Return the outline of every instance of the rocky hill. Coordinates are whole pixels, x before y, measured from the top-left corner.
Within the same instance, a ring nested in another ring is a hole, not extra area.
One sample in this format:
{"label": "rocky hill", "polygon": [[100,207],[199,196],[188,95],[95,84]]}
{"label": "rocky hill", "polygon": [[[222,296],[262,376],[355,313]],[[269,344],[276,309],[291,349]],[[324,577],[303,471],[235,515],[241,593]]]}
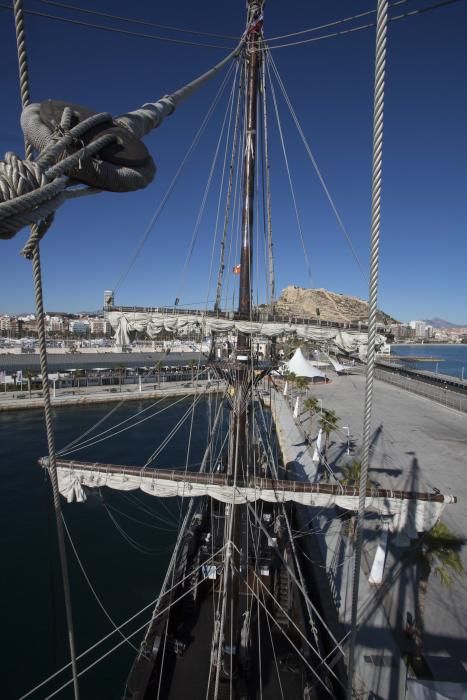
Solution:
{"label": "rocky hill", "polygon": [[[360,298],[332,292],[325,289],[302,288],[295,286],[288,286],[282,292],[276,303],[276,308],[279,314],[290,315],[307,318],[319,318],[324,321],[359,322],[357,321],[367,322],[368,316],[368,303]],[[382,311],[378,311],[378,321],[385,323],[397,323],[397,321]]]}

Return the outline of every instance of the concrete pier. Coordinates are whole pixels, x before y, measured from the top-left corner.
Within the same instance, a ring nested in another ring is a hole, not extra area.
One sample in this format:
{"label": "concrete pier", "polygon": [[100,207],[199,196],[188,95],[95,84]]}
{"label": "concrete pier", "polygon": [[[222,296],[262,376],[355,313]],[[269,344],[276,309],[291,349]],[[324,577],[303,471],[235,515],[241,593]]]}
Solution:
{"label": "concrete pier", "polygon": [[[467,530],[467,417],[463,414],[386,383],[376,381],[369,477],[382,487],[431,492],[435,489],[458,496],[459,503],[444,510],[442,519],[454,532],[462,536]],[[413,651],[413,641],[407,633],[407,622],[415,613],[417,582],[416,567],[408,549],[395,546],[394,535],[387,536],[386,525],[380,518],[369,514],[365,521],[364,549],[361,572],[355,678],[363,697],[392,698],[412,697],[413,680],[407,678],[405,656]],[[423,680],[423,684],[441,689],[446,681],[454,682],[457,691],[467,692],[467,588],[465,576],[453,574],[453,586],[445,588],[433,572],[429,580],[425,613],[424,654],[430,678]],[[345,641],[349,630],[355,542],[349,533],[349,518],[334,508],[330,513],[311,508],[299,512],[300,525],[315,536],[302,538],[304,550],[313,561],[324,573],[320,594],[333,608],[328,614],[334,630]],[[343,466],[353,459],[359,459],[363,421],[363,402],[365,378],[359,375],[333,377],[333,382],[312,387],[311,393],[320,400],[322,407],[335,410],[339,418],[340,430],[331,435],[328,462],[338,477]],[[273,393],[271,404],[284,461],[295,477],[314,481],[318,478],[316,465],[312,460],[320,412],[311,420],[302,406],[297,419],[292,418],[296,395],[286,398],[278,391]],[[370,573],[377,551],[379,559],[387,537],[387,546],[381,585],[369,584]],[[467,571],[467,547],[460,552],[464,566]],[[303,438],[309,434],[309,445]]]}

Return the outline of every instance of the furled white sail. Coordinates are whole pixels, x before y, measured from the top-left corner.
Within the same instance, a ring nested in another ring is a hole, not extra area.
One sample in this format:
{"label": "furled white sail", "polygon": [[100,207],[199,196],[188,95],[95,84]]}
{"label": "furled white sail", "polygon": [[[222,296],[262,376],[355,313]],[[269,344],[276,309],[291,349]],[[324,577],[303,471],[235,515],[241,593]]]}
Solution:
{"label": "furled white sail", "polygon": [[[287,323],[259,322],[250,322],[217,318],[202,314],[186,314],[168,315],[162,312],[122,311],[106,311],[105,315],[115,333],[115,340],[117,345],[128,345],[130,341],[130,331],[144,332],[151,338],[155,338],[162,331],[167,331],[175,333],[191,331],[199,331],[204,335],[212,333],[226,333],[241,332],[247,334],[269,337],[275,337],[294,334],[301,339],[317,341],[328,341],[338,352],[365,354],[368,341],[367,333],[360,332],[355,330]],[[378,347],[385,342],[384,336],[378,335],[376,341]]]}
{"label": "furled white sail", "polygon": [[[141,490],[150,495],[161,497],[197,497],[208,496],[220,502],[240,504],[261,500],[269,502],[285,502],[292,501],[301,505],[328,508],[335,506],[351,511],[358,510],[358,495],[296,491],[285,483],[283,488],[263,488],[259,486],[240,486],[234,487],[228,484],[198,483],[185,479],[158,478],[156,470],[148,471],[142,470],[137,474],[114,473],[104,470],[56,466],[60,493],[70,502],[74,500],[80,501],[84,500],[83,487],[100,488],[106,486],[114,490],[125,491]],[[446,495],[444,502],[425,500],[403,500],[395,498],[378,496],[369,494],[366,499],[366,510],[376,512],[381,516],[394,516],[390,528],[406,538],[415,538],[418,532],[428,531],[436,524],[446,504],[456,500]]]}

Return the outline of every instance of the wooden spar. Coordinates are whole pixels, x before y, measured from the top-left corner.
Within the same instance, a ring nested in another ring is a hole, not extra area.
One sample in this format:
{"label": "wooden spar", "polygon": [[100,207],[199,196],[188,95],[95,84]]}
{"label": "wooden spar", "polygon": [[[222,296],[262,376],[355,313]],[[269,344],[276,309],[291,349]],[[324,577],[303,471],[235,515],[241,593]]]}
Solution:
{"label": "wooden spar", "polygon": [[[95,471],[102,473],[127,475],[129,476],[154,477],[158,479],[192,483],[197,484],[212,484],[220,486],[232,486],[232,479],[223,474],[211,473],[187,472],[180,470],[149,469],[136,466],[128,466],[71,460],[56,459],[57,469]],[[290,480],[276,480],[263,478],[251,477],[246,484],[242,479],[237,479],[236,485],[241,488],[246,487],[254,488],[269,489],[279,492],[293,490],[300,493],[311,493],[350,496],[359,496],[359,487],[301,482]],[[368,495],[378,498],[389,498],[398,500],[423,501],[457,503],[457,497],[438,493],[430,493],[374,488],[367,491]],[[48,468],[48,457],[39,458],[39,463],[43,468]]]}

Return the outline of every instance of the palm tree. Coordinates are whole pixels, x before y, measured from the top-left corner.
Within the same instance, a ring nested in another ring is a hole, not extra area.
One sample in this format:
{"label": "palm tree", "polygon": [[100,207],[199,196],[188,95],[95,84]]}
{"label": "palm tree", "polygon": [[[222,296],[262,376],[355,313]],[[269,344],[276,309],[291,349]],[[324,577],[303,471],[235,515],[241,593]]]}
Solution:
{"label": "palm tree", "polygon": [[460,557],[460,549],[466,543],[466,539],[455,534],[443,522],[438,522],[429,532],[421,535],[419,539],[415,541],[415,558],[418,570],[418,584],[416,600],[414,639],[415,645],[414,664],[418,666],[422,665],[422,640],[424,628],[424,616],[429,576],[433,570],[443,586],[450,587],[453,581],[452,573],[460,574],[465,572]]}
{"label": "palm tree", "polygon": [[319,402],[317,398],[313,396],[309,396],[305,401],[304,404],[304,408],[309,412],[310,416],[310,423],[311,423],[314,415],[317,411],[319,408]]}
{"label": "palm tree", "polygon": [[[358,486],[360,482],[362,465],[361,461],[357,460],[353,460],[350,464],[345,465],[342,469],[342,475],[340,481],[341,485]],[[367,484],[371,487],[377,487],[377,482],[368,478]]]}
{"label": "palm tree", "polygon": [[156,362],[154,366],[154,370],[157,374],[158,380],[157,379],[158,385],[159,390],[160,388],[160,373],[162,365],[162,360],[161,362],[160,360]]}
{"label": "palm tree", "polygon": [[295,382],[297,378],[295,373],[291,372],[286,372],[283,376],[284,381],[286,382],[292,387]]}
{"label": "palm tree", "polygon": [[283,376],[284,380],[292,384],[293,383],[296,381],[296,374],[293,372],[286,372]]}
{"label": "palm tree", "polygon": [[327,460],[327,456],[329,445],[330,436],[332,432],[338,429],[339,418],[337,416],[334,410],[324,409],[321,416],[320,420],[319,425],[325,435],[325,446],[324,455]]}
{"label": "palm tree", "polygon": [[74,375],[77,382],[78,393],[80,393],[80,378],[81,378],[86,375],[85,374],[84,370],[80,369],[78,369],[75,371],[75,375]]}
{"label": "palm tree", "polygon": [[116,372],[118,376],[119,380],[119,390],[121,393],[122,389],[122,378],[124,375],[124,366],[120,364],[119,364],[114,368],[114,372]]}
{"label": "palm tree", "polygon": [[23,375],[24,375],[26,379],[28,384],[29,397],[30,399],[32,395],[31,392],[31,381],[35,374],[30,368],[28,368],[24,370]]}
{"label": "palm tree", "polygon": [[295,384],[298,389],[306,389],[308,386],[308,380],[307,378],[302,376],[298,376],[295,380]]}
{"label": "palm tree", "polygon": [[[345,465],[342,469],[342,475],[340,479],[340,484],[348,486],[358,486],[360,482],[362,463],[358,460],[353,460],[350,464]],[[354,538],[356,533],[355,527],[356,523],[356,513],[353,511],[348,511],[345,518],[348,522],[348,529],[347,531],[350,538]],[[371,487],[377,487],[377,482],[369,479],[367,483]]]}
{"label": "palm tree", "polygon": [[191,383],[193,387],[194,385],[194,370],[198,363],[196,360],[191,360],[189,363],[189,364],[191,371]]}

